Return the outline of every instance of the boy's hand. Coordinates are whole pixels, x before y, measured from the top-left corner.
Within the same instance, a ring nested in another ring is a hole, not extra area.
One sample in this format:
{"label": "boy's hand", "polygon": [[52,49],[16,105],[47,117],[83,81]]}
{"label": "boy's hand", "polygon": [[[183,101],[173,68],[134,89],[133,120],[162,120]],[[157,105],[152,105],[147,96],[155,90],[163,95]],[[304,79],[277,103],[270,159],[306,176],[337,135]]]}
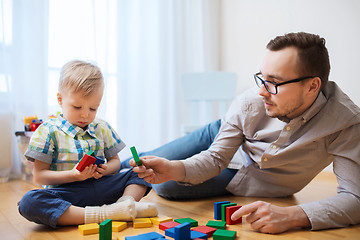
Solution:
{"label": "boy's hand", "polygon": [[78,181],[82,181],[87,179],[93,177],[93,176],[96,171],[97,167],[97,166],[92,164],[84,168],[84,170],[82,171],[81,172],[76,169],[77,165],[71,170],[73,175]]}
{"label": "boy's hand", "polygon": [[96,169],[96,170],[93,175],[94,178],[97,179],[98,179],[105,175],[105,172],[107,168],[107,165],[105,164],[100,164]]}

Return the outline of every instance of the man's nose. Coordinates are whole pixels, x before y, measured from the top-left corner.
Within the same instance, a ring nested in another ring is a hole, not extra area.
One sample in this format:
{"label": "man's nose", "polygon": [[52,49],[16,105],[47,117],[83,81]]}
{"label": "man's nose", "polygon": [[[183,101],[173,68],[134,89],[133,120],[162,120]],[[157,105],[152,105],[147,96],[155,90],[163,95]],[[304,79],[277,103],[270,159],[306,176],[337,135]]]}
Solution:
{"label": "man's nose", "polygon": [[264,84],[263,83],[259,89],[258,94],[261,96],[265,97],[269,97],[271,94],[266,90],[268,89],[266,89]]}

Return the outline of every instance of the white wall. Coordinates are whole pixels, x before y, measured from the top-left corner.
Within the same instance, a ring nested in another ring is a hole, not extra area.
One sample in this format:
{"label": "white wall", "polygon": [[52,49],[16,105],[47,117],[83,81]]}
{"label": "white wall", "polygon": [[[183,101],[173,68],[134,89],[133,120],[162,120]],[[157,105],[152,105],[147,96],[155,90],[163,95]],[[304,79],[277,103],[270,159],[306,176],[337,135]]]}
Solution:
{"label": "white wall", "polygon": [[238,92],[254,85],[252,74],[259,70],[266,44],[275,36],[290,32],[304,31],[318,34],[326,39],[331,62],[330,80],[334,80],[353,100],[356,104],[360,106],[360,84],[358,71],[360,67],[360,0],[355,0],[234,0],[223,0],[222,5],[222,36],[221,49],[223,49],[221,62],[223,70],[234,71],[240,76]]}

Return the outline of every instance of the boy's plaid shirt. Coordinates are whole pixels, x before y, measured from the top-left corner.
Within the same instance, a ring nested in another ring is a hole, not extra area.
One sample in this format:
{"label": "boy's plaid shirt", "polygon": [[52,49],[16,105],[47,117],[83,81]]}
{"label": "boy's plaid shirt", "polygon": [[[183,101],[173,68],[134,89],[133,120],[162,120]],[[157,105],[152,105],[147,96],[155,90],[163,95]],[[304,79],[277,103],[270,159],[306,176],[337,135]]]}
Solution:
{"label": "boy's plaid shirt", "polygon": [[82,158],[84,154],[91,150],[95,153],[96,156],[105,159],[110,158],[118,153],[125,147],[125,143],[120,138],[108,123],[100,119],[96,119],[90,124],[86,130],[70,123],[60,115],[56,118],[47,120],[39,126],[32,136],[27,150],[24,156],[30,161],[40,160],[44,162],[50,164],[50,170],[58,171],[71,170],[78,162]]}

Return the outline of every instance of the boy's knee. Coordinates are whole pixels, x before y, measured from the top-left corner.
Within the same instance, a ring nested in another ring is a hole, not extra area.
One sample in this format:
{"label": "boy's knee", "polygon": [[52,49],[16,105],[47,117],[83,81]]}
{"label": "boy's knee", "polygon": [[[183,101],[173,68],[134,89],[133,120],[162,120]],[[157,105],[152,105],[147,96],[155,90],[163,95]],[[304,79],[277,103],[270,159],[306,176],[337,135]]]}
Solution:
{"label": "boy's knee", "polygon": [[28,219],[30,218],[32,207],[33,209],[33,203],[35,199],[34,198],[35,191],[33,190],[28,192],[22,197],[22,198],[18,204],[18,209],[20,214],[24,217]]}

